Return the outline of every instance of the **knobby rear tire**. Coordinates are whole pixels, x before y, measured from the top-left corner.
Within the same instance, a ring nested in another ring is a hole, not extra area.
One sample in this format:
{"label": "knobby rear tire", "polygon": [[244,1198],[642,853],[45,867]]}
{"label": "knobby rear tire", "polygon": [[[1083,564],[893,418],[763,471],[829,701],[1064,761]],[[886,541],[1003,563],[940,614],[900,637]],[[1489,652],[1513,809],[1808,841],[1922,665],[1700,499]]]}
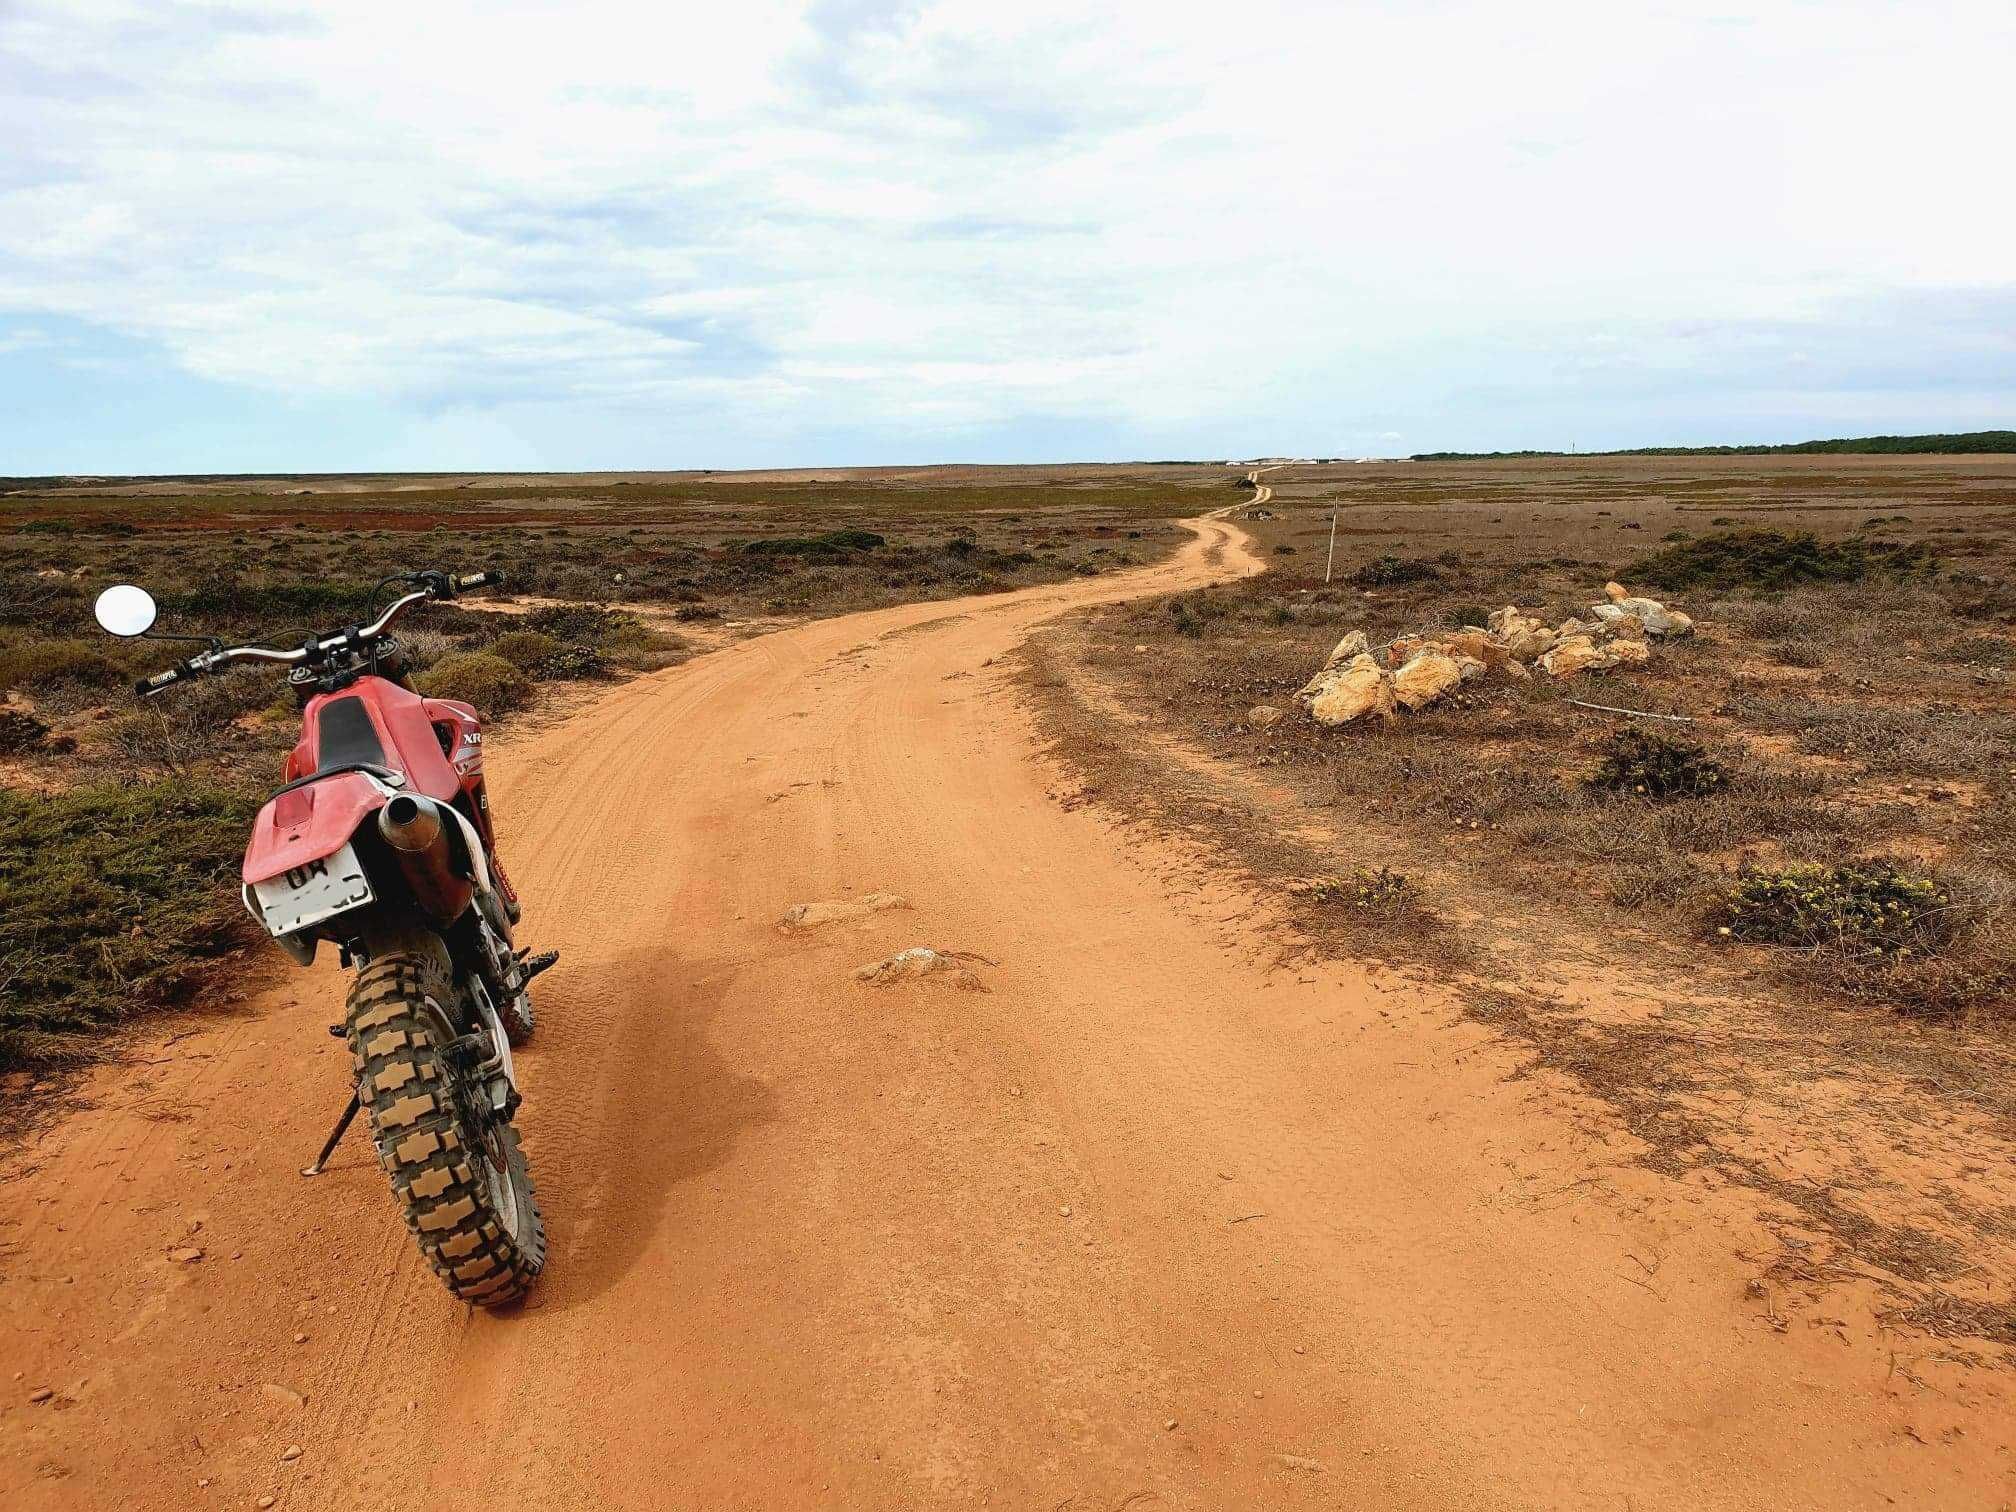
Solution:
{"label": "knobby rear tire", "polygon": [[[545,1234],[517,1132],[506,1123],[489,1126],[502,1167],[453,1091],[441,1025],[452,1020],[453,988],[440,944],[431,940],[377,953],[356,975],[348,999],[345,1032],[360,1075],[359,1095],[381,1163],[421,1253],[452,1294],[475,1305],[494,1308],[515,1301],[528,1291],[545,1263]],[[492,1174],[507,1183],[517,1222],[492,1190]]]}

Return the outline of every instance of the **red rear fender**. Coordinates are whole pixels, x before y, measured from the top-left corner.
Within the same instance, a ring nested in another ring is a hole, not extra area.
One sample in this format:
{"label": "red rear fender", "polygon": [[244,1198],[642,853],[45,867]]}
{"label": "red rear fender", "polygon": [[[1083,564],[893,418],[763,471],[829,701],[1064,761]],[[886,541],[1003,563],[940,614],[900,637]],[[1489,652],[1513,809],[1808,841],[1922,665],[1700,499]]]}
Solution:
{"label": "red rear fender", "polygon": [[386,792],[364,773],[349,771],[285,791],[267,802],[256,818],[243,862],[242,877],[247,884],[265,880],[335,853],[387,800]]}

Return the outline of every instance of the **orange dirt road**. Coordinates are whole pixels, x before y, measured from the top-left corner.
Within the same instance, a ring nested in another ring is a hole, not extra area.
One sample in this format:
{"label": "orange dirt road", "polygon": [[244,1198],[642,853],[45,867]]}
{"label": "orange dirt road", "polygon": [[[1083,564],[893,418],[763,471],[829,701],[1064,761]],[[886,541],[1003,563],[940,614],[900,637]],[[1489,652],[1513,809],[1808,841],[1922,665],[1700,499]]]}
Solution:
{"label": "orange dirt road", "polygon": [[[346,1092],[347,1055],[323,1030],[342,994],[328,963],[237,1011],[163,1028],[10,1164],[0,1195],[0,1503],[9,1508],[337,1508],[1558,1508],[1997,1508],[2011,1493],[2007,1398],[1846,1329],[1774,1326],[1738,1254],[1751,1198],[1657,1179],[1628,1165],[1628,1141],[1561,1088],[1507,1078],[1519,1062],[1432,988],[1346,964],[1283,966],[1257,902],[1175,849],[1060,801],[1001,658],[1062,610],[1258,571],[1234,526],[1208,518],[1176,558],[1123,576],[811,623],[622,686],[564,725],[504,738],[493,758],[507,857],[528,900],[527,942],[565,952],[540,992],[540,1036],[520,1060],[526,1139],[554,1244],[535,1302],[512,1316],[473,1315],[442,1294],[411,1248],[361,1133],[316,1182],[297,1178]],[[989,992],[856,984],[853,969],[915,943],[971,952]],[[882,891],[915,906],[787,938],[775,922],[790,905]]]}

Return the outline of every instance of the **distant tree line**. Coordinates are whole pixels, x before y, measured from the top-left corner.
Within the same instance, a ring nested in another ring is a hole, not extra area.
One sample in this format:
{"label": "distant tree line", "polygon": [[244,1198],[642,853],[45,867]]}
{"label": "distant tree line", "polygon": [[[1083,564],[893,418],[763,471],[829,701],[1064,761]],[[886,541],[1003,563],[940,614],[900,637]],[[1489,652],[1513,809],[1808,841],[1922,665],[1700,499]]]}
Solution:
{"label": "distant tree line", "polygon": [[1482,452],[1432,452],[1412,455],[1412,461],[1508,460],[1576,455],[1591,456],[1735,456],[1789,454],[1941,454],[2016,453],[2016,430],[1989,430],[1966,433],[1826,439],[1779,445],[1683,447],[1645,447],[1590,453],[1531,450]]}

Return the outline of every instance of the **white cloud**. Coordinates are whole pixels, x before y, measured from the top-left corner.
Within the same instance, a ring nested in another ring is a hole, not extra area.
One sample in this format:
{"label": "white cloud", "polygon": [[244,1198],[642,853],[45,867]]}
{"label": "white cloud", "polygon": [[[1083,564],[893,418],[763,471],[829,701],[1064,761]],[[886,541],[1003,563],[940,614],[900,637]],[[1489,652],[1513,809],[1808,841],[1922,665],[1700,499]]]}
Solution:
{"label": "white cloud", "polygon": [[[163,346],[191,373],[287,394],[348,393],[421,406],[573,403],[759,418],[760,425],[982,427],[1034,416],[1092,417],[1141,432],[1377,405],[1404,372],[1418,397],[1460,383],[1465,344],[1552,350],[1580,369],[1602,366],[1601,328],[1813,318],[1844,298],[2010,281],[2016,202],[1999,193],[2016,22],[2005,3],[1761,5],[1736,26],[1714,5],[1416,3],[1064,4],[1057,0],[738,0],[738,4],[216,3],[14,0],[0,20],[0,312],[73,318]],[[1689,362],[1669,341],[1650,362]]]}

